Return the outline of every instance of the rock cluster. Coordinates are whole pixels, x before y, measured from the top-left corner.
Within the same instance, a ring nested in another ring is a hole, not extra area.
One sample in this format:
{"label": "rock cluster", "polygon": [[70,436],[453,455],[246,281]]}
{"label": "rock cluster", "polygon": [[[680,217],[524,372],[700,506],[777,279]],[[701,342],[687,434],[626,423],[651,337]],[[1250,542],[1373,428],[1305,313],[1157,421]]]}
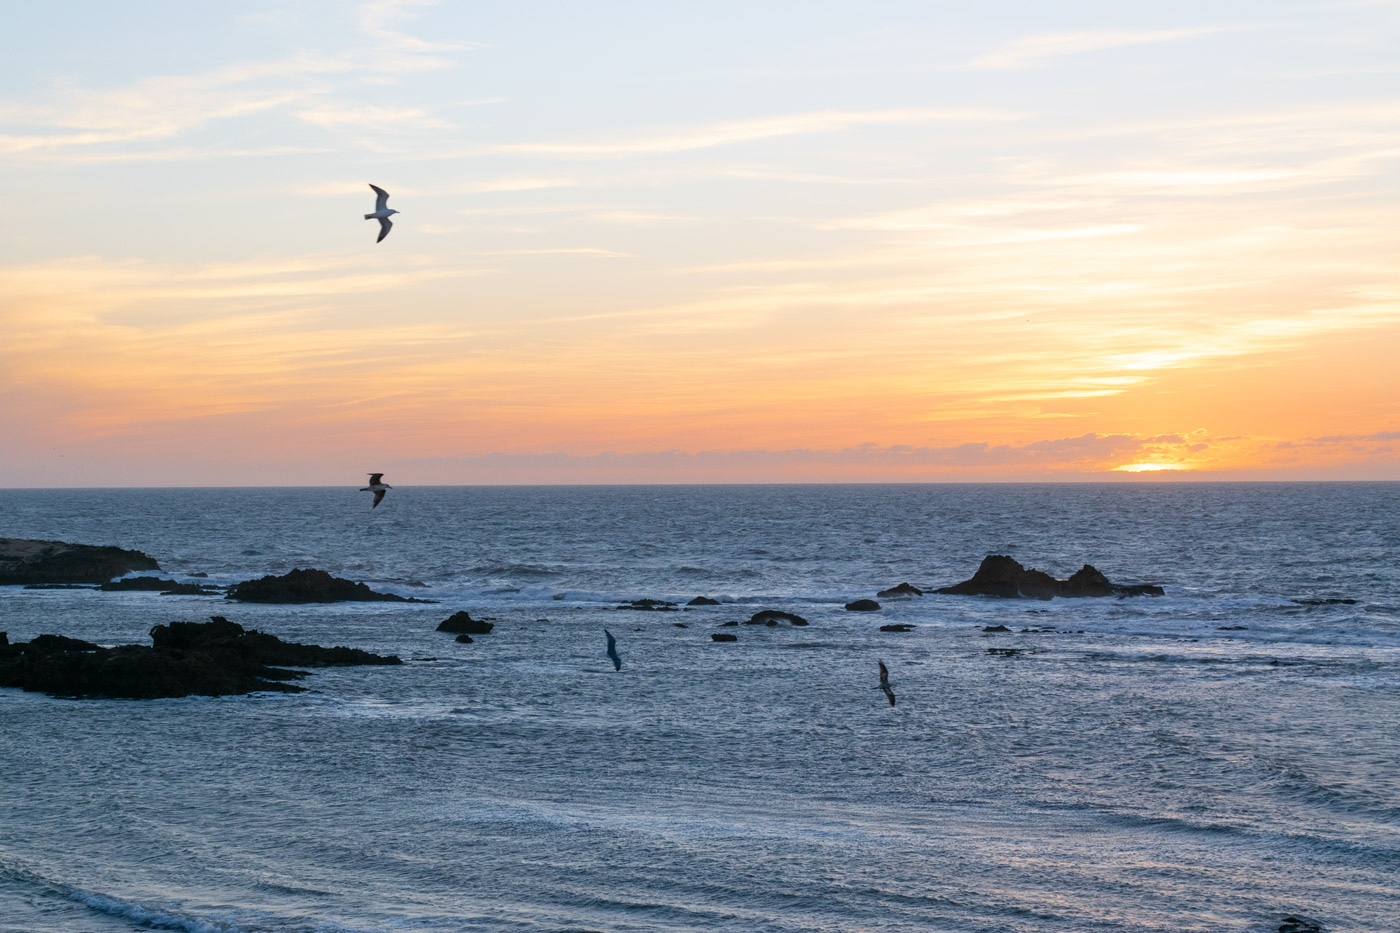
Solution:
{"label": "rock cluster", "polygon": [[98,546],[41,540],[0,538],[0,585],[53,584],[101,584],[133,571],[160,570],[159,565],[153,558],[139,551],[109,546]]}
{"label": "rock cluster", "polygon": [[985,557],[972,579],[934,591],[940,594],[993,596],[1007,598],[1028,598],[1049,599],[1054,597],[1163,596],[1162,587],[1149,584],[1127,585],[1112,583],[1099,571],[1087,564],[1066,580],[1059,580],[1042,571],[1026,568],[1009,556],[993,555]]}
{"label": "rock cluster", "polygon": [[364,584],[333,576],[325,571],[313,569],[295,569],[281,576],[268,576],[236,584],[229,589],[226,599],[249,602],[288,604],[325,603],[348,601],[379,602],[429,603],[434,601],[406,597],[374,591]]}
{"label": "rock cluster", "polygon": [[780,610],[766,609],[754,614],[743,624],[775,626],[783,622],[787,622],[793,626],[805,626],[809,624],[807,620],[795,614]]}
{"label": "rock cluster", "polygon": [[222,591],[219,587],[205,584],[181,583],[172,579],[164,579],[152,576],[139,576],[100,584],[97,589],[107,592],[134,591],[152,591],[159,592],[163,595],[215,595]]}
{"label": "rock cluster", "polygon": [[151,629],[152,646],[126,645],[108,648],[60,635],[41,635],[27,643],[0,644],[0,685],[68,697],[104,697],[141,699],[203,695],[215,696],[266,691],[298,692],[305,689],[286,682],[305,676],[307,672],[287,669],[283,666],[310,667],[401,664],[399,657],[377,655],[357,649],[290,643],[214,616],[209,623],[176,622]]}
{"label": "rock cluster", "polygon": [[876,596],[880,599],[888,599],[907,598],[924,595],[923,590],[920,589],[907,582],[903,582],[894,587],[877,592]]}

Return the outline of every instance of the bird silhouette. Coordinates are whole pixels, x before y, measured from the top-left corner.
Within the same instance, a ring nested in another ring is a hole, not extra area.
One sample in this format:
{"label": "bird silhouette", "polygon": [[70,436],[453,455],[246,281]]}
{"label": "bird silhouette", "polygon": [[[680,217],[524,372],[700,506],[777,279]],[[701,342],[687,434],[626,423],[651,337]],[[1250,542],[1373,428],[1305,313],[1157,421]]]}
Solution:
{"label": "bird silhouette", "polygon": [[389,195],[386,191],[370,183],[371,188],[376,194],[376,203],[374,212],[364,215],[365,219],[376,219],[380,222],[381,231],[375,243],[382,241],[389,233],[393,225],[389,217],[399,212],[386,206]]}
{"label": "bird silhouette", "polygon": [[383,473],[368,474],[370,478],[369,482],[369,486],[361,488],[360,491],[372,491],[374,494],[372,508],[376,508],[384,498],[386,490],[392,488],[391,486],[382,482]]}
{"label": "bird silhouette", "polygon": [[604,632],[607,640],[606,654],[612,661],[614,665],[615,671],[621,671],[622,663],[616,649],[616,641],[614,636],[604,628]]}
{"label": "bird silhouette", "polygon": [[896,698],[889,682],[889,673],[887,668],[883,661],[879,659],[878,663],[879,671],[879,682],[878,689],[882,690],[888,700],[890,706],[896,706]]}

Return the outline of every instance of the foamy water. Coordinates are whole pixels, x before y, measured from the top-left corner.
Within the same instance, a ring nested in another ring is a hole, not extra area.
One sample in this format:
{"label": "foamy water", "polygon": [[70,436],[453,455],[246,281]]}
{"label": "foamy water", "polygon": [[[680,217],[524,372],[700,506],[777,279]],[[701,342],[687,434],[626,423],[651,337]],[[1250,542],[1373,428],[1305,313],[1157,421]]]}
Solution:
{"label": "foamy water", "polygon": [[[1329,930],[1400,930],[1400,485],[1265,485],[540,488],[395,488],[377,511],[353,489],[18,491],[0,522],[0,535],[118,544],[152,553],[170,577],[203,571],[222,584],[311,565],[440,605],[251,606],[198,597],[0,588],[0,626],[14,641],[51,631],[106,643],[144,641],[151,625],[217,613],[284,638],[399,653],[406,666],[317,671],[302,695],[154,701],[71,701],[0,691],[0,931],[197,931],[638,930],[1273,931],[1286,915],[1314,917]],[[928,596],[859,615],[841,605],[902,581],[930,587],[967,578],[986,553],[1005,553],[1063,577],[1089,561],[1117,581],[1162,583],[1165,599],[1020,601]],[[760,608],[790,609],[812,621],[808,628],[737,627],[737,644],[712,644],[709,633]],[[458,608],[497,619],[496,631],[465,646],[432,629]],[[716,596],[723,604],[675,613],[616,612],[619,601]],[[876,687],[875,659],[888,663],[900,704],[891,710]],[[622,673],[602,657],[604,625],[618,637]],[[890,621],[915,625],[906,635],[877,631]]]}

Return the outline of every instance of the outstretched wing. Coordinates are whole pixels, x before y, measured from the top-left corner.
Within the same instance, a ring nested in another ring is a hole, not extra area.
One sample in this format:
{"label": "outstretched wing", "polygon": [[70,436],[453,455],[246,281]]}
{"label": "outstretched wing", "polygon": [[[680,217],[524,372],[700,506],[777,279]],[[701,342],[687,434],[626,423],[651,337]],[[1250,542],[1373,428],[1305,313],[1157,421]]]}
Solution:
{"label": "outstretched wing", "polygon": [[373,473],[369,475],[369,484],[374,485],[378,484],[382,481],[383,473]]}
{"label": "outstretched wing", "polygon": [[380,217],[379,222],[381,227],[381,231],[375,243],[377,243],[383,240],[388,234],[393,226],[392,222],[386,217]]}
{"label": "outstretched wing", "polygon": [[373,500],[372,507],[373,508],[377,507],[386,495],[385,489],[375,491]]}
{"label": "outstretched wing", "polygon": [[389,194],[381,188],[372,184],[368,185],[376,194],[376,212],[384,211],[387,206],[387,201]]}

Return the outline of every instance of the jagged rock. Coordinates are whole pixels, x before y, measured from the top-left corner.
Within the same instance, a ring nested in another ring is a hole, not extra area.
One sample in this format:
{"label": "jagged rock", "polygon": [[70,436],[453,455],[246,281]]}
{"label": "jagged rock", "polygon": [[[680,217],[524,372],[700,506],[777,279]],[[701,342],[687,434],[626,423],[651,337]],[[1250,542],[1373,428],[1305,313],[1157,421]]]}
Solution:
{"label": "jagged rock", "polygon": [[848,611],[861,612],[868,612],[879,611],[881,607],[877,601],[870,599],[861,599],[845,604],[844,608]]}
{"label": "jagged rock", "polygon": [[996,625],[990,626],[984,626],[982,630],[983,632],[994,633],[1007,633],[1011,631],[1007,626],[1000,624]]}
{"label": "jagged rock", "polygon": [[325,571],[313,569],[295,569],[281,576],[268,576],[236,584],[229,589],[226,599],[251,602],[289,604],[326,603],[343,601],[429,603],[433,601],[376,592],[364,584],[335,577]]}
{"label": "jagged rock", "polygon": [[1007,598],[1033,598],[1115,596],[1121,597],[1142,595],[1163,596],[1162,587],[1148,584],[1131,585],[1113,584],[1092,566],[1086,564],[1067,580],[1059,580],[1041,571],[1026,568],[1009,556],[991,555],[984,559],[972,579],[934,591],[940,594],[963,595],[983,595]]}
{"label": "jagged rock", "polygon": [[924,591],[906,582],[897,585],[897,586],[877,592],[876,596],[880,599],[890,599],[907,598],[924,595]]}
{"label": "jagged rock", "polygon": [[303,667],[401,664],[397,656],[381,656],[357,649],[289,643],[215,616],[207,623],[176,622],[151,629],[152,646],[128,645],[106,648],[66,636],[42,635],[28,642],[0,647],[0,685],[70,697],[115,697],[136,699],[196,695],[223,695],[267,691],[299,692],[302,688],[284,682],[305,676],[307,672],[283,669],[282,664]]}
{"label": "jagged rock", "polygon": [[472,637],[468,634],[463,633],[456,636],[455,641],[459,643],[467,644],[474,643]]}
{"label": "jagged rock", "polygon": [[650,611],[678,611],[678,608],[674,602],[656,599],[644,598],[614,607],[619,610]]}
{"label": "jagged rock", "polygon": [[765,609],[753,614],[745,624],[774,626],[784,621],[794,626],[805,626],[809,624],[807,620],[795,614],[779,610]]}
{"label": "jagged rock", "polygon": [[704,596],[697,596],[685,604],[688,606],[707,606],[720,605],[720,601]]}
{"label": "jagged rock", "polygon": [[43,540],[0,538],[0,585],[47,584],[77,583],[84,584],[101,584],[133,571],[160,570],[159,565],[153,558],[139,551],[110,546],[98,546]]}
{"label": "jagged rock", "polygon": [[886,624],[879,627],[880,632],[896,632],[901,633],[911,631],[914,626],[911,624]]}
{"label": "jagged rock", "polygon": [[737,642],[737,635],[733,633],[711,633],[711,639],[715,642]]}
{"label": "jagged rock", "polygon": [[491,622],[472,619],[467,611],[459,611],[442,622],[436,629],[441,632],[482,635],[490,633],[494,626]]}

